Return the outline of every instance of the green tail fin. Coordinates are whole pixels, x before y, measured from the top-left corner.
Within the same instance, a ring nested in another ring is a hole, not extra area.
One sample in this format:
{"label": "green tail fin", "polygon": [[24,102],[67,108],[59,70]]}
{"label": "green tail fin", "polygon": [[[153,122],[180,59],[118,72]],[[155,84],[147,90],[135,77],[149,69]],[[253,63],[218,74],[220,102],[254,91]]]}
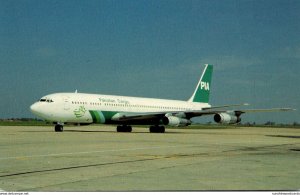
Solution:
{"label": "green tail fin", "polygon": [[196,88],[192,96],[189,100],[189,102],[195,102],[208,103],[209,101],[210,90],[212,75],[213,69],[213,65],[210,65],[206,64],[204,70]]}

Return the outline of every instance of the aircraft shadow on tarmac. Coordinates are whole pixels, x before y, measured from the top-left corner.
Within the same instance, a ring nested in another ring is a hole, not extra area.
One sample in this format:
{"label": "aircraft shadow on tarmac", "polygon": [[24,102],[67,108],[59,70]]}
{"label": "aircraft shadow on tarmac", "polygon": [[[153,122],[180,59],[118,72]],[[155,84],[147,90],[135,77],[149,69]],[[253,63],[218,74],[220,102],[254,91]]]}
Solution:
{"label": "aircraft shadow on tarmac", "polygon": [[[77,133],[117,133],[113,131],[94,130],[65,130],[62,132],[55,132],[51,130],[52,131],[46,130],[48,131],[39,130],[41,131],[36,131],[34,130],[30,131],[26,130],[28,131],[23,131],[21,132],[36,133],[47,133],[51,132],[59,134],[62,133],[74,132]],[[144,132],[139,132],[142,133]]]}
{"label": "aircraft shadow on tarmac", "polygon": [[[101,133],[128,134],[154,134],[158,135],[171,134],[191,134],[200,135],[198,134],[211,135],[213,134],[218,135],[228,135],[227,133],[223,133],[219,131],[218,132],[212,131],[214,130],[209,129],[210,132],[204,132],[200,130],[208,130],[206,129],[199,129],[195,131],[173,131],[171,130],[164,133],[151,133],[148,131],[133,131],[129,133],[127,132],[117,132],[113,130],[88,130],[72,129],[68,129],[61,132],[55,132],[51,130],[37,130],[39,131],[34,130],[30,131],[30,130],[23,131],[21,132],[36,133],[47,133],[51,132],[59,134],[62,133]],[[195,130],[194,128],[193,130]]]}
{"label": "aircraft shadow on tarmac", "polygon": [[[157,133],[151,133],[147,131],[143,132],[139,131],[133,131],[129,133],[127,132],[119,132],[107,130],[108,131],[102,130],[64,130],[64,132],[68,132],[83,133],[110,133],[127,134],[181,134],[186,132],[173,132]],[[187,131],[186,133],[188,133]],[[191,134],[190,132],[189,134]],[[192,134],[194,134],[193,132]]]}
{"label": "aircraft shadow on tarmac", "polygon": [[[113,130],[77,130],[79,129],[73,130],[69,129],[67,130],[63,130],[65,131],[61,133],[67,132],[82,133],[106,133],[129,134],[154,134],[158,135],[171,134],[207,134],[211,135],[212,134],[216,134],[220,135],[224,133],[216,132],[202,132],[200,129],[198,132],[196,131],[191,132],[187,131],[167,131],[164,133],[151,133],[148,131],[133,131],[129,133],[127,132],[117,132]],[[223,134],[226,135],[228,134]]]}

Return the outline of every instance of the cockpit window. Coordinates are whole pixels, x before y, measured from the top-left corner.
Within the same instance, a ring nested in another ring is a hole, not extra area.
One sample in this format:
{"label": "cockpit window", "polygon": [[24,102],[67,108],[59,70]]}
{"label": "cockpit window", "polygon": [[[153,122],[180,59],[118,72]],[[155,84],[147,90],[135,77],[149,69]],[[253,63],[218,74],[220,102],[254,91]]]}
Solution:
{"label": "cockpit window", "polygon": [[44,98],[40,99],[40,102],[45,102],[52,103],[54,101],[51,99],[47,98]]}

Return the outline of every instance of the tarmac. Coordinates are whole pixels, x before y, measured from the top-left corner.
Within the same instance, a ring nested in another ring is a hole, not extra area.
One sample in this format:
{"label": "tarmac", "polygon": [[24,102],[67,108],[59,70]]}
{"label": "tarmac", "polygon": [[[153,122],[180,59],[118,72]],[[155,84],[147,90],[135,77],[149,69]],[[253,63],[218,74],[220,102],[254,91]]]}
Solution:
{"label": "tarmac", "polygon": [[149,133],[148,128],[134,128],[132,133],[117,133],[114,126],[66,126],[64,132],[54,132],[54,127],[48,126],[43,127],[35,126],[0,126],[0,191],[20,191],[25,192],[38,191],[55,192],[74,191],[79,192],[86,191],[90,192],[97,191],[185,191],[238,190],[300,190],[300,129],[278,128],[258,128],[254,127],[248,128],[243,127],[223,129],[166,129],[166,133],[162,134]]}

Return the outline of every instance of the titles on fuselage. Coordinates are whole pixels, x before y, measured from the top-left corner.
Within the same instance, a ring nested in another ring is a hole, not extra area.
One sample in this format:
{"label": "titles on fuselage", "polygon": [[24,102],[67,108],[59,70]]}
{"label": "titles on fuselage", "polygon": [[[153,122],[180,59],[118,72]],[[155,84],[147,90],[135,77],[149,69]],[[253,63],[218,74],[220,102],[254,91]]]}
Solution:
{"label": "titles on fuselage", "polygon": [[100,102],[105,103],[111,103],[126,104],[130,104],[130,102],[126,100],[118,99],[104,98],[98,98]]}

